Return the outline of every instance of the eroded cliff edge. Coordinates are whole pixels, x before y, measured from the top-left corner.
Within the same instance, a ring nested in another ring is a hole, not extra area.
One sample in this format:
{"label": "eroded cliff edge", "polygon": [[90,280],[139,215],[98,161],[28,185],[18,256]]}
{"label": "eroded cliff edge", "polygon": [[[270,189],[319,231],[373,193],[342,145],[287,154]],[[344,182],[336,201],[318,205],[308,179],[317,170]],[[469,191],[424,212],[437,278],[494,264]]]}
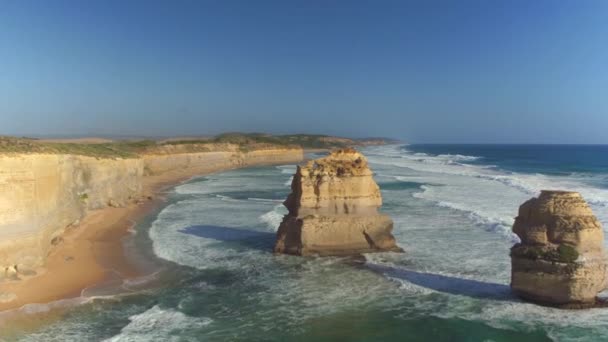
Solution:
{"label": "eroded cliff edge", "polygon": [[283,204],[290,211],[284,218],[278,230],[274,252],[298,255],[345,255],[384,251],[402,251],[397,245],[392,234],[393,222],[389,216],[379,213],[378,209],[382,204],[380,190],[373,178],[365,157],[354,149],[348,148],[334,151],[327,157],[311,161],[302,166],[298,166],[291,185],[292,192]]}
{"label": "eroded cliff edge", "polygon": [[161,150],[131,158],[102,158],[65,154],[10,154],[0,155],[0,267],[17,265],[22,269],[41,267],[52,245],[59,242],[61,234],[68,228],[77,226],[88,211],[109,206],[123,206],[140,200],[146,183],[165,176],[164,181],[171,181],[170,174],[175,174],[175,180],[185,176],[249,166],[300,162],[303,158],[303,150],[299,148],[266,146],[257,150],[245,151],[237,145],[226,144],[216,148],[221,151],[195,152],[185,152],[181,149],[165,151]]}

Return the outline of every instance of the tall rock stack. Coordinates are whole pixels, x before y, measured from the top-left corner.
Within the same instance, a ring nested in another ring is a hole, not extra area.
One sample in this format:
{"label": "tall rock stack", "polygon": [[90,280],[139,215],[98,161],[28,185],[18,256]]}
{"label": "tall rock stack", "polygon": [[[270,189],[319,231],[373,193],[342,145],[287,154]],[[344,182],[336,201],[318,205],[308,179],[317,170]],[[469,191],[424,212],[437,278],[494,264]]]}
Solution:
{"label": "tall rock stack", "polygon": [[274,252],[298,255],[345,255],[385,251],[402,251],[397,245],[392,234],[393,222],[389,216],[378,213],[378,208],[383,204],[379,188],[373,179],[365,157],[354,149],[349,148],[334,151],[326,157],[310,161],[305,166],[298,166],[291,185],[292,192],[284,203],[289,212],[284,218],[278,230]]}
{"label": "tall rock stack", "polygon": [[581,195],[575,192],[555,191],[542,191],[539,197],[528,200],[521,206],[512,231],[519,236],[522,241],[511,248],[512,272],[511,288],[516,294],[525,299],[547,305],[569,308],[589,307],[596,305],[596,295],[607,286],[606,270],[607,271],[603,232],[601,225]]}

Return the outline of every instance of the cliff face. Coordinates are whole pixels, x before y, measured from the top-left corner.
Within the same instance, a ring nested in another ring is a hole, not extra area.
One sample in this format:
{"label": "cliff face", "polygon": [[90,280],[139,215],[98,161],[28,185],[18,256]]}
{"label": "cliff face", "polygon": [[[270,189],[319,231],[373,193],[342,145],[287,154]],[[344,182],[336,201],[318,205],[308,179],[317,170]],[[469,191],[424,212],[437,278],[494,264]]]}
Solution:
{"label": "cliff face", "polygon": [[511,286],[514,292],[523,298],[546,304],[560,306],[595,304],[597,293],[606,288],[607,284],[603,231],[601,225],[581,195],[574,192],[552,191],[542,191],[540,196],[527,201],[521,206],[512,230],[520,237],[521,242],[511,249],[512,267],[512,281]]}
{"label": "cliff face", "polygon": [[144,164],[144,171],[145,175],[156,175],[178,170],[191,169],[195,169],[199,172],[206,172],[250,166],[300,162],[304,158],[302,149],[270,149],[258,150],[247,152],[242,152],[233,147],[225,151],[167,154],[147,155],[143,156]]}
{"label": "cliff face", "polygon": [[89,157],[65,155],[33,155],[0,156],[0,259],[4,265],[20,264],[28,266],[35,266],[41,264],[50,246],[50,241],[67,227],[78,223],[88,209],[97,209],[111,204],[116,206],[123,205],[141,193],[141,179],[143,168],[143,161],[138,159],[97,159]]}
{"label": "cliff face", "polygon": [[305,165],[298,167],[291,186],[292,192],[284,203],[289,212],[283,219],[278,231],[274,252],[301,255],[319,254],[324,255],[340,255],[382,251],[401,251],[392,235],[393,221],[387,216],[377,212],[382,203],[379,187],[372,178],[372,174],[363,155],[352,149],[344,149],[333,152],[327,157],[311,161]]}
{"label": "cliff face", "polygon": [[88,210],[103,208],[109,206],[123,206],[139,198],[147,175],[160,175],[174,171],[185,171],[192,175],[248,166],[287,163],[297,163],[303,159],[302,149],[271,149],[242,152],[233,147],[229,151],[217,152],[184,153],[143,156],[139,158],[120,159],[108,159],[69,155],[53,154],[18,154],[0,156],[0,267],[17,264],[26,268],[32,268],[42,265],[55,237],[60,236],[67,227],[76,226]]}

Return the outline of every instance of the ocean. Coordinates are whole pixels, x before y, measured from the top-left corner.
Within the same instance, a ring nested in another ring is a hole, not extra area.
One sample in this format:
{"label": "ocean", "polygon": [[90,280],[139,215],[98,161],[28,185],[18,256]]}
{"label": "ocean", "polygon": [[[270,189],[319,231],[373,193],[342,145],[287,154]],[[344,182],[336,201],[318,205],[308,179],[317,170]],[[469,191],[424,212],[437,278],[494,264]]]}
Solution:
{"label": "ocean", "polygon": [[[405,254],[382,253],[365,255],[364,263],[353,258],[276,256],[271,253],[276,231],[285,210],[281,203],[287,196],[294,165],[236,170],[194,179],[169,191],[167,204],[136,226],[132,237],[126,240],[135,261],[149,270],[149,276],[87,290],[78,305],[67,304],[63,317],[17,339],[25,341],[518,341],[608,341],[608,309],[569,311],[543,307],[521,301],[509,292],[510,272],[509,249],[518,239],[510,230],[520,204],[545,189],[581,191],[604,226],[608,228],[608,146],[512,145],[392,145],[363,148],[382,191],[384,204],[381,210],[394,218],[394,235]],[[28,311],[45,311],[45,306],[31,306]]]}

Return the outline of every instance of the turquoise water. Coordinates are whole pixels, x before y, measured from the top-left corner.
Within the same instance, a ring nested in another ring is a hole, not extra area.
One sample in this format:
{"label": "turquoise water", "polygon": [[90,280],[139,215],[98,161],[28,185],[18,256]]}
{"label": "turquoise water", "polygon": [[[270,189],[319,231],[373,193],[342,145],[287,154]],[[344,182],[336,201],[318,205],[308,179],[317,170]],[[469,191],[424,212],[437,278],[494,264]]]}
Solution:
{"label": "turquoise water", "polygon": [[[88,302],[68,308],[65,318],[19,339],[29,341],[458,341],[608,341],[608,310],[565,311],[528,304],[512,296],[509,290],[510,265],[509,249],[517,239],[509,230],[519,204],[546,188],[575,190],[583,193],[604,225],[608,224],[608,191],[604,184],[608,162],[586,164],[582,159],[560,168],[557,162],[533,156],[517,164],[511,156],[519,155],[503,146],[498,152],[487,147],[475,148],[464,146],[393,146],[371,147],[365,150],[383,194],[383,210],[395,220],[395,237],[406,253],[367,254],[364,259],[276,256],[271,253],[276,229],[285,210],[280,203],[288,193],[293,166],[266,167],[232,171],[193,180],[170,191],[168,204],[135,228],[137,232],[128,242],[136,252],[135,256],[150,272],[149,276],[120,285],[123,295],[108,293],[108,289],[92,289],[86,292]],[[578,153],[567,148],[563,153]],[[539,153],[550,159],[551,153]]]}

